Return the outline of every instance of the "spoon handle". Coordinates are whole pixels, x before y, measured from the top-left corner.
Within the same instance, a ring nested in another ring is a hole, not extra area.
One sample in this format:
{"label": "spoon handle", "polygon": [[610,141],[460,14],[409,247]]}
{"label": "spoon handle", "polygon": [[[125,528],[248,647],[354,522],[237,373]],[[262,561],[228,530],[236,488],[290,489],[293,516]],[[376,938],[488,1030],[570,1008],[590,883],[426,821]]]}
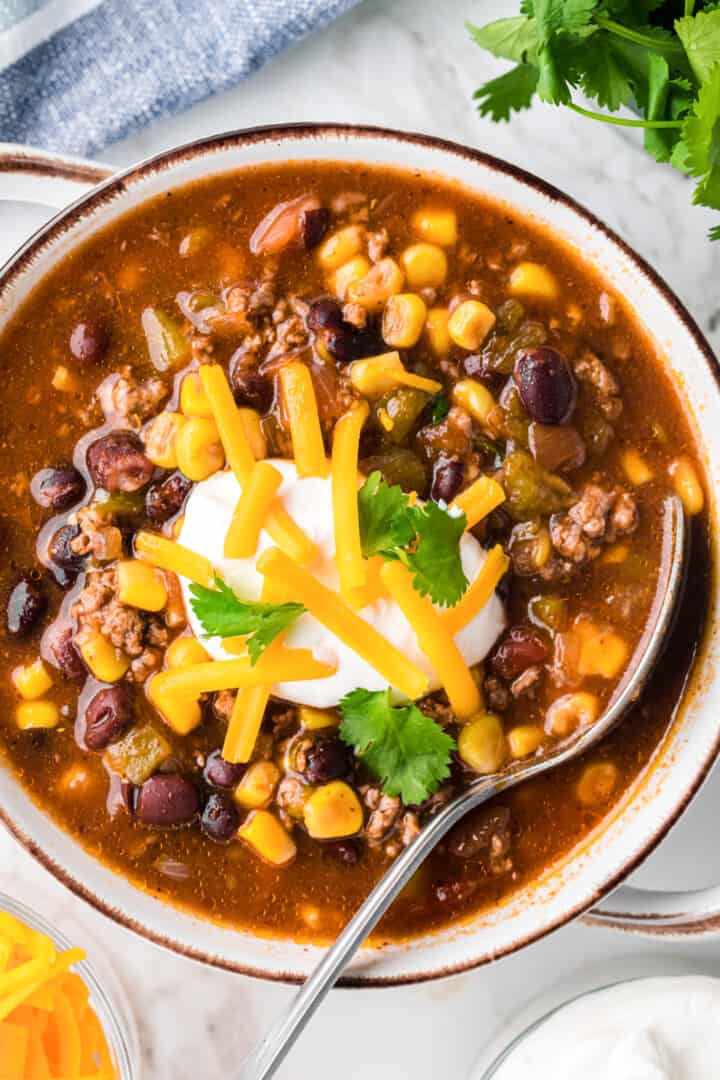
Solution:
{"label": "spoon handle", "polygon": [[377,924],[395,898],[430,852],[451,827],[471,809],[487,801],[497,790],[497,778],[488,778],[488,782],[476,784],[462,796],[453,800],[430,819],[415,839],[396,859],[346,926],[314,971],[298,991],[262,1041],[242,1063],[237,1080],[266,1080],[273,1075],[314,1013],[356,952]]}

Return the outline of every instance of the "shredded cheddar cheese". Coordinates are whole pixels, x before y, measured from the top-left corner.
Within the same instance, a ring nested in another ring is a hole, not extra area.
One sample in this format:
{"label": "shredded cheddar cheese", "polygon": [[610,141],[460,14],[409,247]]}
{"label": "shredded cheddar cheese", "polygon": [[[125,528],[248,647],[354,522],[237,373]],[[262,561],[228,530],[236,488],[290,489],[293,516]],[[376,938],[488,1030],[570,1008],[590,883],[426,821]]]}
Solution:
{"label": "shredded cheddar cheese", "polygon": [[265,551],[258,560],[257,569],[272,582],[286,587],[297,601],[302,603],[315,618],[385,677],[389,684],[410,698],[418,698],[427,691],[428,683],[426,676],[388,641],[345,604],[337,594],[325,586],[276,547]]}
{"label": "shredded cheddar cheese", "polygon": [[247,558],[253,555],[257,547],[260,532],[266,521],[267,515],[283,479],[281,473],[267,462],[262,461],[256,463],[252,468],[234,511],[232,521],[224,542],[224,557],[229,558]]}
{"label": "shredded cheddar cheese", "polygon": [[480,709],[481,701],[478,688],[451,634],[444,624],[442,616],[434,607],[428,597],[422,596],[414,589],[411,573],[398,561],[386,562],[381,571],[381,578],[393,598],[414,629],[420,647],[432,664],[447,693],[451,707],[459,719],[467,719]]}
{"label": "shredded cheddar cheese", "polygon": [[325,452],[315,392],[310,371],[306,365],[298,362],[294,362],[281,367],[279,378],[284,406],[288,417],[295,461],[299,476],[328,476],[329,468]]}
{"label": "shredded cheddar cheese", "polygon": [[505,500],[505,493],[501,485],[491,477],[481,476],[452,501],[451,508],[461,509],[466,515],[467,519],[467,529],[471,529]]}
{"label": "shredded cheddar cheese", "polygon": [[489,553],[481,569],[458,603],[444,612],[442,616],[443,622],[447,630],[454,635],[471,621],[486,604],[509,565],[509,560],[500,545],[496,545]]}
{"label": "shredded cheddar cheese", "polygon": [[370,411],[365,401],[357,403],[338,420],[334,431],[332,455],[332,495],[336,559],[339,575],[341,592],[346,599],[350,599],[352,590],[361,589],[366,582],[366,568],[361,549],[358,503],[358,456],[361,431]]}
{"label": "shredded cheddar cheese", "polygon": [[140,530],[135,536],[135,553],[141,558],[162,569],[170,571],[208,588],[214,588],[215,571],[209,560],[175,541],[166,538],[158,534]]}
{"label": "shredded cheddar cheese", "polygon": [[324,678],[334,674],[334,668],[315,659],[311,651],[306,649],[284,649],[280,652],[273,651],[269,660],[266,652],[254,666],[247,657],[224,661],[213,661],[191,665],[182,669],[172,669],[161,672],[154,676],[152,682],[154,695],[197,699],[203,693],[242,688],[251,688],[269,682],[301,681]]}

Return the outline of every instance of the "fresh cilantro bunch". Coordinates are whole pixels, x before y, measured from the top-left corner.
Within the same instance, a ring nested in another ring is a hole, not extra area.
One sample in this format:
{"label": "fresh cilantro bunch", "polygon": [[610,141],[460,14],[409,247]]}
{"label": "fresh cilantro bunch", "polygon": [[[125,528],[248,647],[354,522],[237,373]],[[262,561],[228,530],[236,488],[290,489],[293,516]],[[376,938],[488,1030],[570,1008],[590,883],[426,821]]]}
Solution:
{"label": "fresh cilantro bunch", "polygon": [[468,585],[461,563],[459,543],[466,527],[466,515],[451,513],[433,500],[414,506],[399,486],[389,486],[378,471],[374,471],[357,493],[362,551],[365,558],[380,554],[383,558],[401,560],[413,574],[413,586],[422,595],[429,595],[434,603],[452,607],[461,598]]}
{"label": "fresh cilantro bunch", "polygon": [[[521,15],[467,28],[476,42],[495,55],[517,64],[507,73],[482,85],[474,94],[480,111],[497,121],[508,120],[511,113],[529,107],[535,94],[550,104],[565,105],[587,117],[615,124],[645,129],[645,149],[659,161],[669,162],[697,180],[693,202],[720,210],[720,3],[686,0],[520,0]],[[637,109],[644,119],[631,120],[581,108],[572,101],[572,90],[578,89],[612,113],[625,104]],[[711,238],[720,240],[720,224],[711,230]]]}
{"label": "fresh cilantro bunch", "polygon": [[228,585],[221,578],[216,577],[214,590],[196,584],[190,585],[191,605],[194,613],[201,623],[206,637],[219,636],[223,638],[248,635],[247,646],[251,664],[255,664],[269,644],[284,630],[288,628],[305,610],[303,604],[290,602],[282,603],[246,602],[239,599]]}
{"label": "fresh cilantro bunch", "polygon": [[342,739],[379,779],[383,790],[388,795],[399,796],[406,805],[421,803],[435,791],[442,780],[448,777],[451,751],[456,747],[455,740],[414,704],[392,707],[388,691],[372,691],[357,689],[345,695],[340,704],[342,719],[340,734]]}

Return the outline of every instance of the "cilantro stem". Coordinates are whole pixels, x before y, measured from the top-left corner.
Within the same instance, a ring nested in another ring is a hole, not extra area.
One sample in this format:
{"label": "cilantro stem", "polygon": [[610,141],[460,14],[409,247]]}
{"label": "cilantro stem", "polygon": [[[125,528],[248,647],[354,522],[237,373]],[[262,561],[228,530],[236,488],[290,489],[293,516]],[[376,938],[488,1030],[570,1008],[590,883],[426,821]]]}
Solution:
{"label": "cilantro stem", "polygon": [[684,125],[681,120],[650,121],[642,120],[634,120],[618,117],[610,116],[606,114],[585,109],[573,103],[569,103],[569,107],[577,113],[585,117],[620,126],[648,129],[679,129]]}
{"label": "cilantro stem", "polygon": [[650,35],[626,26],[603,16],[596,16],[594,21],[601,28],[607,31],[653,51],[678,55],[684,55],[684,49],[680,41],[662,41]]}
{"label": "cilantro stem", "polygon": [[695,4],[695,0],[685,0],[684,8],[684,12],[685,16],[691,16],[693,13]]}

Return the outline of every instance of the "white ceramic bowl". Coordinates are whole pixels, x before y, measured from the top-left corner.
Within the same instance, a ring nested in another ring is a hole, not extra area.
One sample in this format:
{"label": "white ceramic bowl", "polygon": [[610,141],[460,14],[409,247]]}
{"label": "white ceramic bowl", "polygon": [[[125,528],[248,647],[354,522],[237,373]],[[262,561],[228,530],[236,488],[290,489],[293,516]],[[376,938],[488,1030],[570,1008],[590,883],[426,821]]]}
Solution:
{"label": "white ceramic bowl", "polygon": [[[428,137],[369,128],[319,125],[266,128],[228,134],[172,150],[98,184],[36,234],[0,271],[0,326],[48,268],[86,237],[152,196],[200,178],[251,164],[313,159],[352,161],[409,168],[450,177],[550,226],[625,295],[657,343],[684,394],[701,434],[707,457],[714,518],[720,459],[720,398],[717,363],[693,320],[657,275],[615,235],[565,195],[520,170],[481,153]],[[505,904],[464,924],[405,943],[360,951],[344,984],[375,985],[429,979],[476,966],[528,944],[595,905],[646,857],[680,815],[714,761],[720,740],[720,682],[711,680],[719,649],[715,580],[703,666],[651,770],[625,797],[592,839]],[[258,938],[200,920],[146,894],[90,856],[31,802],[10,772],[0,768],[0,814],[15,836],[67,885],[111,917],[156,942],[209,963],[269,978],[298,980],[318,961],[319,948]],[[691,894],[644,894],[624,889],[612,900],[612,911],[594,915],[617,926],[689,933],[720,928],[720,889]],[[0,162],[0,194],[62,205],[108,173],[89,164],[7,150]],[[714,548],[720,534],[715,521]]]}

